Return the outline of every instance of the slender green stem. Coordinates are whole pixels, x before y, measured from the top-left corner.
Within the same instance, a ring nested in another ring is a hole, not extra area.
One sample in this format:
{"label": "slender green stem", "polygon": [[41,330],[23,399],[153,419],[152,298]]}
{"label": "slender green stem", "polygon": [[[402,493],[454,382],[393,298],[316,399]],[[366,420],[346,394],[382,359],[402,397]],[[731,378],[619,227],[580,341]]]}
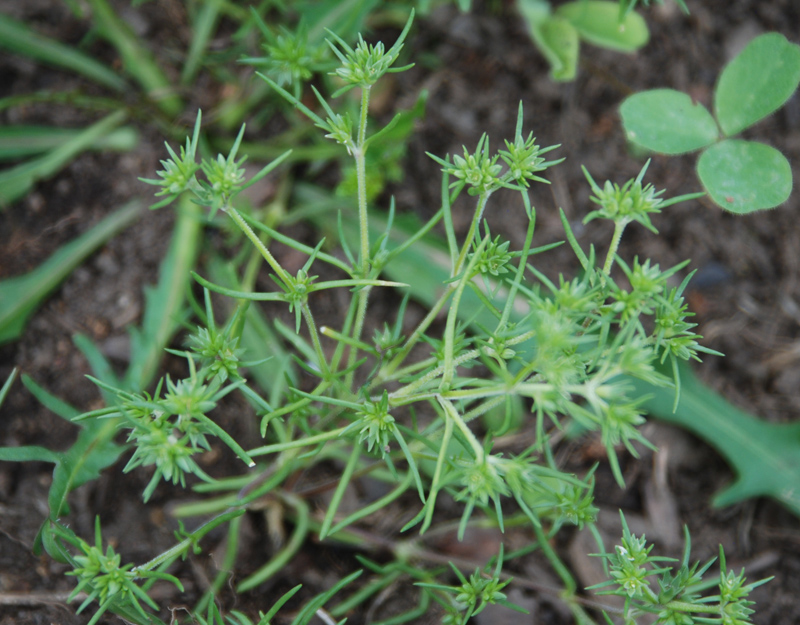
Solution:
{"label": "slender green stem", "polygon": [[308,535],[310,511],[308,505],[303,499],[288,493],[282,493],[281,497],[283,501],[295,510],[296,515],[294,532],[285,547],[266,564],[257,571],[242,581],[235,589],[239,592],[243,592],[254,588],[283,569],[286,564],[299,550]]}
{"label": "slender green stem", "polygon": [[483,463],[485,459],[484,449],[474,434],[469,428],[461,417],[458,412],[450,401],[441,395],[437,395],[437,400],[444,410],[446,415],[459,430],[471,446],[476,457],[476,463],[479,464]]}
{"label": "slender green stem", "polygon": [[385,376],[391,375],[399,365],[403,363],[408,355],[430,325],[435,321],[444,305],[452,294],[456,289],[456,285],[450,284],[435,303],[431,307],[428,313],[422,321],[417,326],[400,351],[387,366],[383,374]]}
{"label": "slender green stem", "polygon": [[719,604],[715,605],[712,604],[708,605],[678,601],[672,601],[664,605],[667,609],[676,610],[687,612],[706,613],[712,614],[715,613],[719,613],[720,609]]}
{"label": "slender green stem", "polygon": [[332,497],[319,532],[319,537],[321,541],[330,533],[330,529],[333,523],[335,514],[338,509],[345,494],[346,489],[352,478],[361,456],[361,448],[358,444],[354,444],[344,470],[341,475],[337,486]]}
{"label": "slender green stem", "polygon": [[535,533],[541,549],[555,571],[561,579],[565,586],[565,593],[568,599],[573,595],[577,587],[576,581],[550,544],[548,537],[541,526],[537,524],[532,524]]}
{"label": "slender green stem", "polygon": [[[535,208],[531,206],[530,217],[526,237],[522,250],[516,275],[508,294],[501,318],[498,324],[499,329],[505,328],[515,303],[517,290],[522,281],[527,263],[527,259],[529,255],[535,228],[536,215],[535,214]],[[522,194],[526,204],[529,203],[527,192],[523,190]]]}
{"label": "slender green stem", "polygon": [[366,185],[366,170],[365,163],[366,149],[365,145],[370,91],[369,87],[364,87],[362,91],[360,114],[357,142],[353,155],[356,163],[360,235],[360,260],[362,277],[367,277],[370,269],[368,219]]}
{"label": "slender green stem", "polygon": [[508,395],[505,393],[500,396],[493,397],[483,402],[462,416],[463,420],[467,423],[485,414],[493,408],[505,402]]}
{"label": "slender green stem", "polygon": [[337,341],[363,351],[370,351],[374,354],[375,350],[369,345],[361,341],[354,339],[327,326],[320,327],[320,333]]}
{"label": "slender green stem", "polygon": [[466,286],[472,278],[473,270],[488,240],[487,237],[482,239],[463,275],[459,281],[450,306],[443,339],[444,347],[444,360],[443,365],[444,369],[440,387],[444,391],[449,390],[455,372],[454,357],[456,324],[461,297]]}
{"label": "slender green stem", "polygon": [[328,535],[333,535],[356,521],[382,509],[402,495],[409,487],[412,483],[414,478],[413,474],[410,470],[396,488],[383,497],[361,508],[340,521],[328,531]]}
{"label": "slender green stem", "polygon": [[[277,227],[281,220],[286,215],[286,207],[287,197],[291,189],[291,185],[288,177],[284,177],[281,181],[278,190],[278,197],[269,204],[267,208],[267,212],[263,220],[264,225],[273,228]],[[241,281],[242,290],[252,291],[256,280],[257,274],[261,266],[259,260],[259,251],[253,248],[246,264]],[[265,247],[270,239],[270,235],[265,232],[260,232],[259,237]]]}
{"label": "slender green stem", "polygon": [[[341,331],[341,335],[346,336],[350,336],[350,332],[354,322],[357,311],[357,298],[351,298],[348,306],[348,310]],[[339,341],[331,358],[330,368],[334,371],[339,371],[339,365],[344,355],[344,351],[347,346],[343,341]]]}
{"label": "slender green stem", "polygon": [[366,133],[368,118],[369,103],[371,86],[368,85],[361,88],[361,101],[359,123],[357,139],[357,144],[359,148],[362,148],[366,142]]}
{"label": "slender green stem", "polygon": [[229,205],[222,206],[222,208],[253,244],[286,286],[291,287],[293,283],[293,279],[282,267],[273,256],[237,210]]}
{"label": "slender green stem", "polygon": [[[444,209],[440,208],[438,212],[432,217],[420,228],[414,231],[415,232],[406,238],[388,253],[386,264],[388,264],[389,260],[403,253],[403,252],[425,236],[435,227],[442,218],[444,214]],[[455,254],[453,254],[453,259],[455,258]]]}
{"label": "slender green stem", "polygon": [[[360,339],[363,330],[371,287],[365,287],[358,291],[358,302],[355,321],[352,334],[352,338],[357,341]],[[346,384],[348,388],[352,388],[354,373],[352,369],[358,357],[358,349],[354,347],[349,351],[348,366],[351,370],[347,378]]]}
{"label": "slender green stem", "polygon": [[445,419],[445,427],[437,460],[429,491],[428,499],[425,504],[425,516],[419,533],[424,533],[431,524],[437,496],[438,492],[441,487],[441,480],[447,456],[447,450],[452,435],[454,423],[454,419]]}
{"label": "slender green stem", "polygon": [[135,569],[133,571],[149,571],[154,569],[164,563],[172,560],[184,554],[199,540],[209,532],[215,528],[244,514],[244,509],[235,509],[224,513],[212,519],[200,527],[176,545]]}
{"label": "slender green stem", "polygon": [[487,192],[480,195],[476,209],[462,248],[452,272],[451,278],[460,274],[469,251],[474,237],[489,198],[492,192]]}
{"label": "slender green stem", "polygon": [[346,428],[344,427],[331,431],[322,433],[314,436],[310,436],[291,441],[264,446],[253,449],[249,453],[250,457],[265,455],[303,447],[312,446],[338,438]]}
{"label": "slender green stem", "polygon": [[366,192],[366,176],[365,155],[363,149],[359,146],[354,151],[354,155],[356,167],[358,194],[359,220],[360,242],[360,269],[361,277],[368,277],[370,270],[369,237],[368,222],[368,210]]}
{"label": "slender green stem", "polygon": [[210,587],[206,590],[201,599],[195,607],[195,613],[202,613],[207,609],[209,602],[213,600],[232,575],[235,565],[236,558],[238,553],[242,516],[233,519],[229,524],[224,557],[216,575]]}
{"label": "slender green stem", "polygon": [[615,228],[611,243],[604,263],[603,270],[604,274],[609,274],[613,266],[615,257],[619,247],[622,235],[626,227],[628,222],[624,220],[615,221]]}
{"label": "slender green stem", "polygon": [[[356,167],[360,241],[360,269],[361,277],[365,278],[369,276],[371,266],[369,248],[368,206],[366,188],[366,134],[369,104],[370,88],[365,86],[361,91],[361,103],[356,147],[353,151]],[[362,288],[358,293],[358,303],[352,335],[352,339],[359,340],[363,329],[368,303],[370,288]],[[351,348],[348,360],[348,367],[352,368],[358,357],[358,349]],[[355,372],[350,372],[347,379],[347,386],[351,388]]]}
{"label": "slender green stem", "polygon": [[322,348],[318,331],[311,311],[306,301],[301,304],[301,313],[308,327],[312,342],[322,374],[327,378],[331,373]]}

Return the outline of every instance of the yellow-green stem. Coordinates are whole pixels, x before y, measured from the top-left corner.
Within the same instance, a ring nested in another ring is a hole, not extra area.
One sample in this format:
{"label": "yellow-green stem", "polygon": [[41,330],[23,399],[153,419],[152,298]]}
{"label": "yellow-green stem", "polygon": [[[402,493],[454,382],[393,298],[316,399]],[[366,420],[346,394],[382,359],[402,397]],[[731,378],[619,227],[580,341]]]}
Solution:
{"label": "yellow-green stem", "polygon": [[604,274],[609,274],[613,266],[615,257],[619,247],[622,235],[626,227],[628,222],[624,220],[615,221],[615,228],[611,243],[604,263],[603,270]]}
{"label": "yellow-green stem", "polygon": [[456,289],[454,285],[450,283],[437,301],[430,309],[425,318],[420,322],[406,342],[401,350],[386,367],[383,376],[391,375],[400,364],[402,364],[414,346],[420,339],[424,333],[437,317],[439,313],[450,296]]}
{"label": "yellow-green stem", "polygon": [[301,306],[301,312],[308,327],[313,346],[316,353],[323,376],[327,378],[330,372],[321,344],[318,331],[312,313],[306,301]]}
{"label": "yellow-green stem", "polygon": [[574,594],[577,587],[576,581],[571,574],[550,544],[549,539],[540,525],[532,524],[538,542],[543,553],[548,560],[555,571],[561,579],[565,586],[565,590],[564,599],[568,601]]}
{"label": "yellow-green stem", "polygon": [[231,218],[258,250],[285,285],[292,286],[293,280],[291,277],[281,266],[269,251],[238,211],[230,205],[222,206],[223,211],[228,214]]}
{"label": "yellow-green stem", "polygon": [[535,208],[531,207],[529,222],[525,240],[519,262],[517,273],[509,291],[508,298],[498,325],[498,329],[503,329],[505,328],[512,310],[518,288],[522,281],[531,245],[535,227]]}
{"label": "yellow-green stem", "polygon": [[[366,148],[365,144],[370,91],[369,87],[364,87],[361,93],[361,105],[357,140],[357,144],[353,152],[356,168],[360,240],[360,271],[363,278],[368,278],[370,270],[369,243],[368,209],[366,189],[366,171],[365,160]],[[369,297],[369,288],[362,288],[358,294],[358,305],[352,338],[359,340],[363,329]],[[358,357],[358,349],[351,348],[348,360],[348,366],[352,368]],[[347,385],[351,387],[353,379],[353,373],[348,375]]]}
{"label": "yellow-green stem", "polygon": [[[476,249],[475,253],[466,268],[463,275],[457,284],[456,291],[453,297],[448,315],[443,341],[444,345],[444,369],[440,388],[444,391],[449,390],[455,372],[454,357],[455,344],[456,340],[455,334],[456,324],[461,297],[466,286],[470,281],[476,263],[482,253],[488,239],[488,237],[483,239]],[[467,246],[465,243],[465,250]]]}
{"label": "yellow-green stem", "polygon": [[[358,304],[352,338],[359,341],[362,333],[368,304],[368,300],[371,287],[363,287],[358,294]],[[352,369],[358,357],[358,351],[356,347],[351,347],[348,360],[348,366]],[[354,372],[352,370],[347,379],[347,386],[352,387]]]}
{"label": "yellow-green stem", "polygon": [[248,452],[251,457],[271,454],[302,447],[308,447],[313,446],[319,443],[323,443],[338,438],[346,428],[342,427],[334,430],[296,440],[259,447]]}
{"label": "yellow-green stem", "polygon": [[719,605],[702,605],[695,603],[676,601],[672,601],[664,605],[667,608],[673,610],[678,610],[688,612],[705,613],[712,614],[719,613]]}
{"label": "yellow-green stem", "polygon": [[484,463],[485,455],[483,447],[461,417],[451,402],[439,394],[437,400],[444,410],[447,416],[459,430],[464,437],[469,443],[473,450],[476,456],[475,460],[476,464]]}
{"label": "yellow-green stem", "polygon": [[369,239],[366,182],[366,173],[365,160],[366,148],[365,144],[370,90],[366,86],[362,91],[361,106],[357,142],[354,154],[356,165],[360,235],[360,260],[362,277],[367,278],[370,268],[369,257]]}
{"label": "yellow-green stem", "polygon": [[476,208],[471,224],[460,253],[452,272],[451,278],[459,275],[462,269],[476,231],[479,223],[482,216],[491,193],[487,192],[480,196]]}

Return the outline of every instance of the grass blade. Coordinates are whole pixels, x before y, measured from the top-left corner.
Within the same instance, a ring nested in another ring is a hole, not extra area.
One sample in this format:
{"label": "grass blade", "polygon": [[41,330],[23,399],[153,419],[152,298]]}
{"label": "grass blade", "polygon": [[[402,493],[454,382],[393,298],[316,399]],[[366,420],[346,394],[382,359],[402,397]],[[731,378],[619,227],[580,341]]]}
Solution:
{"label": "grass blade", "polygon": [[82,262],[97,248],[134,221],[140,213],[143,207],[140,201],[134,201],[113,213],[84,234],[61,248],[37,268],[25,275],[0,281],[0,344],[16,339],[22,332],[28,319],[47,296],[54,289]]}
{"label": "grass blade", "polygon": [[71,70],[116,91],[123,91],[127,84],[116,72],[72,47],[40,35],[24,24],[0,13],[0,47],[5,48],[15,53],[49,64]]}
{"label": "grass blade", "polygon": [[122,59],[125,69],[143,88],[147,94],[158,106],[162,112],[170,116],[176,116],[181,112],[183,105],[180,99],[174,92],[172,84],[163,73],[148,49],[144,47],[128,25],[119,18],[106,0],[88,0],[96,26],[101,36],[116,48]]}
{"label": "grass blade", "polygon": [[[0,128],[0,160],[16,160],[37,155],[60,147],[76,138],[83,131],[79,129],[39,126],[12,126]],[[112,131],[96,139],[87,149],[98,150],[130,151],[135,148],[138,142],[138,134],[133,127],[127,126]]]}
{"label": "grass blade", "polygon": [[13,368],[6,381],[0,389],[0,405],[1,407],[15,379],[18,372],[17,367]]}
{"label": "grass blade", "polygon": [[185,63],[181,75],[181,84],[187,86],[191,84],[201,64],[204,53],[218,20],[222,4],[222,0],[206,0],[193,22],[192,39]]}
{"label": "grass blade", "polygon": [[193,202],[188,195],[184,195],[180,201],[170,247],[160,267],[158,285],[145,290],[146,305],[141,328],[132,330],[131,351],[131,361],[123,382],[124,389],[136,391],[146,388],[154,377],[165,348],[180,324],[183,313],[186,295],[191,279],[190,273],[195,265],[202,236],[202,208]]}
{"label": "grass blade", "polygon": [[85,129],[70,140],[43,156],[18,165],[0,172],[0,210],[26,194],[38,180],[45,179],[54,175],[70,162],[76,155],[90,147],[124,121],[126,113],[120,110],[113,113]]}

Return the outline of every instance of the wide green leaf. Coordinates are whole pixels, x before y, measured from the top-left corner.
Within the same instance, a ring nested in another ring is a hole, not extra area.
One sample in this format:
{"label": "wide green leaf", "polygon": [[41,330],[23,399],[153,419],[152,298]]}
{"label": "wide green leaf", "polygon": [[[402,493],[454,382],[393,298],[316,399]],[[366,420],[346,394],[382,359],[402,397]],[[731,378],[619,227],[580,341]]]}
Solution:
{"label": "wide green leaf", "polygon": [[772,113],[784,104],[800,84],[800,46],[792,43],[778,33],[768,33],[753,39],[737,57],[726,66],[721,75],[714,96],[715,113],[724,133],[729,136],[736,134]]}
{"label": "wide green leaf", "polygon": [[790,164],[780,152],[765,144],[741,140],[726,140],[711,147],[702,154],[698,162],[697,169],[700,180],[712,198],[718,205],[731,212],[743,214],[762,209],[772,208],[787,200],[792,190],[792,173]]}
{"label": "wide green leaf", "polygon": [[546,21],[531,29],[532,36],[537,46],[550,64],[550,74],[552,79],[558,81],[570,81],[575,79],[579,54],[579,39],[577,30],[567,21],[556,16],[551,16]]}
{"label": "wide green leaf", "polygon": [[[56,518],[68,512],[67,497],[72,490],[99,477],[103,469],[115,463],[125,448],[113,442],[117,427],[117,419],[95,420],[80,428],[78,438],[68,450],[62,452],[49,450],[39,447],[3,448],[0,452],[0,459],[16,461],[46,461],[56,463],[48,497],[51,518]],[[79,415],[78,410],[52,395],[27,376],[23,376],[22,380],[27,389],[42,403],[63,418]],[[42,534],[41,529],[35,544],[40,544]]]}
{"label": "wide green leaf", "polygon": [[656,152],[673,155],[689,152],[711,145],[718,139],[717,125],[709,112],[702,104],[693,102],[687,94],[670,89],[655,89],[634,94],[623,101],[619,111],[628,140],[649,150]]}
{"label": "wide green leaf", "polygon": [[566,20],[551,14],[549,4],[540,0],[518,0],[517,7],[527,24],[534,43],[547,60],[551,68],[551,79],[559,81],[569,81],[574,80],[576,74],[579,51],[579,38],[577,30]]}
{"label": "wide green leaf", "polygon": [[40,446],[19,446],[15,447],[0,447],[0,461],[17,462],[47,462],[56,463],[61,462],[62,458],[61,454]]}
{"label": "wide green leaf", "polygon": [[727,506],[753,497],[768,496],[778,500],[796,515],[800,516],[800,424],[774,424],[763,421],[738,409],[699,381],[688,366],[681,366],[680,372],[682,389],[677,409],[673,412],[674,390],[661,389],[633,380],[637,392],[653,396],[644,406],[660,419],[685,429],[701,438],[719,452],[735,470],[737,477],[733,483],[714,497],[714,506]]}
{"label": "wide green leaf", "polygon": [[592,44],[622,52],[633,52],[645,45],[649,39],[649,31],[643,18],[635,12],[630,12],[620,21],[620,10],[618,2],[595,0],[581,0],[562,5],[555,11],[555,15],[564,18],[572,24],[583,39]]}

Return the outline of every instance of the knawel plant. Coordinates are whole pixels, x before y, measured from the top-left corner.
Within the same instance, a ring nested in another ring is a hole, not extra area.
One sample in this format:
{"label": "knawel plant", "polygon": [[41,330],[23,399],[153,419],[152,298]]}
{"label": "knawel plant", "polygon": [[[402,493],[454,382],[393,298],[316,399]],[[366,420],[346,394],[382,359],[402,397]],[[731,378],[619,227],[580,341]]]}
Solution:
{"label": "knawel plant", "polygon": [[[398,117],[370,135],[367,121],[372,86],[397,65],[414,15],[392,47],[358,41],[354,48],[331,32],[329,42],[341,64],[334,72],[343,84],[338,93],[357,90],[358,114],[339,113],[318,90],[308,104],[264,74],[263,81],[312,120],[327,137],[345,148],[355,164],[357,194],[350,213],[357,225],[352,246],[340,221],[337,245],[323,239],[310,247],[237,210],[237,194],[281,165],[289,154],[276,158],[248,180],[240,150],[243,127],[228,154],[204,158],[198,153],[199,113],[192,136],[178,153],[171,148],[158,177],[144,181],[159,187],[157,208],[186,198],[233,223],[255,249],[275,286],[270,291],[236,288],[193,274],[204,290],[201,321],[182,351],[189,374],[179,381],[165,375],[154,391],[97,380],[110,405],[73,417],[88,430],[105,427],[125,431],[133,454],[123,471],[152,471],[142,497],[147,501],[156,489],[189,486],[206,498],[177,507],[176,516],[208,518],[195,531],[178,530],[176,545],[141,565],[123,564],[115,549],[104,547],[99,518],[92,546],[66,526],[67,505],[52,506],[40,536],[51,556],[71,564],[84,607],[98,603],[92,623],[108,610],[133,623],[162,623],[156,603],[145,593],[156,579],[183,586],[167,569],[201,549],[201,540],[213,529],[225,526],[229,536],[223,566],[185,622],[267,624],[296,590],[289,591],[258,617],[219,610],[216,596],[229,580],[238,593],[249,592],[284,570],[314,532],[318,541],[379,552],[382,561],[360,560],[375,576],[362,584],[357,570],[307,602],[291,622],[307,623],[316,615],[331,624],[357,610],[378,609],[387,588],[406,581],[418,602],[383,616],[383,623],[411,622],[437,609],[444,623],[464,623],[493,603],[514,607],[504,592],[513,582],[502,570],[533,550],[542,554],[562,583],[559,594],[579,623],[594,623],[572,574],[552,544],[564,526],[593,527],[597,511],[593,495],[595,467],[575,476],[556,460],[562,431],[573,423],[601,438],[615,479],[624,482],[618,454],[649,444],[641,433],[644,397],[634,392],[630,377],[677,392],[681,362],[714,352],[701,345],[683,295],[690,276],[674,282],[687,263],[663,270],[652,259],[621,259],[619,240],[633,221],[655,231],[651,218],[668,206],[698,194],[668,199],[644,180],[646,165],[632,181],[600,185],[586,172],[597,208],[585,217],[613,221],[614,233],[604,258],[581,248],[562,212],[565,235],[582,269],[577,275],[550,280],[536,265],[553,244],[534,247],[537,208],[530,202],[529,185],[546,182],[545,171],[562,161],[545,157],[559,146],[542,147],[524,129],[521,103],[514,136],[494,152],[486,135],[461,155],[429,156],[442,169],[441,206],[416,232],[396,242],[391,204],[384,231],[374,237],[375,208],[368,204],[366,152],[389,137]],[[626,527],[621,546],[607,553],[595,531],[612,580],[631,599],[621,615],[628,624],[657,605],[656,623],[749,623],[751,585],[722,566],[719,602],[692,590],[709,567],[688,567],[688,548],[679,573],[669,574]],[[522,535],[527,546],[509,554],[501,542],[495,559],[479,566],[441,566],[447,556],[431,553],[424,535],[451,530],[459,540],[480,527]],[[242,515],[264,507],[294,528],[265,564],[243,577],[234,576]],[[290,323],[272,322],[296,362],[291,375],[260,375],[261,387],[247,379],[273,363],[252,357],[264,347],[245,342],[248,309],[266,302],[272,318],[288,313]],[[415,322],[406,318],[410,298],[421,292],[427,276],[409,271],[402,258],[438,226],[444,230],[448,271],[435,296]],[[214,410],[231,394],[238,392],[260,418],[260,444],[246,449],[213,419]],[[520,250],[490,232],[485,220],[493,195],[502,189],[516,193],[526,236]],[[214,478],[196,460],[220,442],[238,458],[239,474]],[[336,328],[319,323],[313,300],[326,291],[336,291],[347,303]],[[333,467],[339,472],[326,497],[296,488],[298,476]],[[269,242],[276,240],[306,258],[301,268],[289,271]],[[225,324],[216,324],[211,291],[237,300]],[[355,485],[367,479],[380,486],[380,497],[352,504]],[[388,537],[371,526],[373,515],[389,508],[397,517]],[[399,300],[394,318],[374,318],[374,302],[384,296]],[[472,210],[466,235],[457,231],[452,212],[467,204]],[[647,591],[646,577],[658,574],[665,580],[655,602]],[[92,476],[121,452],[106,435],[107,462],[92,464]],[[671,377],[657,371],[658,363],[670,363]],[[403,279],[386,279],[389,267]]]}

